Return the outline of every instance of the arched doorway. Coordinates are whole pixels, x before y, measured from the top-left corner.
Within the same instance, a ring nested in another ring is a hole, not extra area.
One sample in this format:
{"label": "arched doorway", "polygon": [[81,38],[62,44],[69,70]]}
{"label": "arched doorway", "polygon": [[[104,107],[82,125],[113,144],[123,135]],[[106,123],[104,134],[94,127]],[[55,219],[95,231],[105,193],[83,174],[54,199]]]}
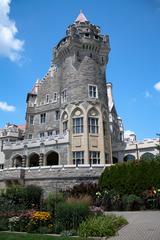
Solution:
{"label": "arched doorway", "polygon": [[140,158],[142,160],[150,160],[154,159],[154,154],[150,153],[151,152],[147,152],[143,154],[142,154]]}
{"label": "arched doorway", "polygon": [[13,159],[12,163],[12,167],[22,167],[22,156],[21,155],[17,155],[14,157],[13,157],[12,161]]}
{"label": "arched doorway", "polygon": [[29,157],[29,167],[34,167],[39,166],[39,155],[36,153],[32,153]]}
{"label": "arched doorway", "polygon": [[53,152],[49,152],[46,157],[46,165],[49,166],[54,165],[58,165],[59,163],[59,156],[57,152],[51,151]]}
{"label": "arched doorway", "polygon": [[129,154],[125,156],[123,160],[125,161],[123,162],[131,161],[135,160],[135,156],[131,154]]}

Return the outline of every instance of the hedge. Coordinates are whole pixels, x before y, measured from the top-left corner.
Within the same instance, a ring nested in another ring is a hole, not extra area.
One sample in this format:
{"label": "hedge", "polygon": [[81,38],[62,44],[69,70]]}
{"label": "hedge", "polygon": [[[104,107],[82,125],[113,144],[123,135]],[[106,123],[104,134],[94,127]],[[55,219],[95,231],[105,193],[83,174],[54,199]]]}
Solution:
{"label": "hedge", "polygon": [[144,191],[152,187],[156,188],[156,189],[160,188],[160,157],[158,157],[152,160],[148,160],[146,159],[138,162],[132,161],[134,162],[116,164],[108,168],[108,167],[104,170],[99,180],[99,184],[100,188],[102,191],[106,190],[110,190],[114,189],[117,192],[122,195],[127,194],[134,194],[138,195],[142,193]]}

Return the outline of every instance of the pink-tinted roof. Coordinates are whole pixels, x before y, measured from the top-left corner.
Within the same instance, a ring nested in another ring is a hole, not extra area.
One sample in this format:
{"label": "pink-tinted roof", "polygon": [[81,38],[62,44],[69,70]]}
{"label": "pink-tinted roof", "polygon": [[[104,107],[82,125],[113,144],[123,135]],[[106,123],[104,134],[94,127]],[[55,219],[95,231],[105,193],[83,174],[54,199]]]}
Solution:
{"label": "pink-tinted roof", "polygon": [[88,21],[84,14],[83,13],[81,9],[80,13],[76,19],[75,22],[84,22]]}
{"label": "pink-tinted roof", "polygon": [[25,124],[23,125],[18,125],[18,128],[22,130],[25,130],[26,126]]}

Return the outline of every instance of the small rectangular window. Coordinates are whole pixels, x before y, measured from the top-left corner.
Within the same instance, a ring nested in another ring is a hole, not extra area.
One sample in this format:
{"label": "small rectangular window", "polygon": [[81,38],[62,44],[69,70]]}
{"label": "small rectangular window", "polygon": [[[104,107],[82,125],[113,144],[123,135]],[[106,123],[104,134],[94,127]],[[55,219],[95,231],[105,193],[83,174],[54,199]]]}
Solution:
{"label": "small rectangular window", "polygon": [[80,164],[84,164],[84,152],[82,151],[75,151],[77,152],[73,152],[73,164],[77,164],[76,165]]}
{"label": "small rectangular window", "polygon": [[88,88],[88,94],[90,98],[98,98],[98,93],[97,86],[95,85],[89,85]]}
{"label": "small rectangular window", "polygon": [[34,116],[32,115],[30,115],[29,120],[30,125],[33,125],[34,121]]}
{"label": "small rectangular window", "polygon": [[67,101],[67,90],[63,90],[61,94],[61,99],[62,103]]}
{"label": "small rectangular window", "polygon": [[48,136],[52,136],[53,135],[53,131],[51,130],[47,132]]}
{"label": "small rectangular window", "polygon": [[41,124],[46,122],[46,113],[42,113],[44,114],[40,114],[40,122]]}
{"label": "small rectangular window", "polygon": [[57,93],[58,92],[54,92],[53,97],[53,101],[56,102],[58,98]]}
{"label": "small rectangular window", "polygon": [[28,137],[30,139],[32,139],[32,134],[29,134]]}
{"label": "small rectangular window", "polygon": [[77,133],[75,134],[79,133],[83,133],[83,117],[79,117],[81,118],[73,118],[73,133]]}
{"label": "small rectangular window", "polygon": [[49,94],[47,94],[46,97],[46,103],[49,103]]}
{"label": "small rectangular window", "polygon": [[55,116],[56,120],[59,120],[60,118],[60,111],[58,110],[55,111]]}
{"label": "small rectangular window", "polygon": [[44,138],[45,135],[44,132],[40,132],[40,138]]}

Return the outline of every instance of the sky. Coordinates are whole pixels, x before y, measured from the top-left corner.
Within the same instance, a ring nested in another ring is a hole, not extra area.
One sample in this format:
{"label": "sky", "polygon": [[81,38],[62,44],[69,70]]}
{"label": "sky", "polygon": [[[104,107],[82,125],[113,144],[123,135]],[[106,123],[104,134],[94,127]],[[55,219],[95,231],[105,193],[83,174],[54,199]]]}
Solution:
{"label": "sky", "polygon": [[109,60],[106,71],[107,81],[113,83],[113,93],[116,107],[119,115],[123,120],[125,130],[135,131],[138,139],[151,138],[155,138],[156,134],[160,132],[160,31],[160,0],[73,0],[62,0],[58,1],[50,0],[0,0],[0,128],[8,122],[19,124],[25,123],[26,100],[26,95],[32,88],[36,80],[44,77],[50,67],[53,47],[64,37],[67,26],[73,23],[81,10],[90,22],[101,27],[102,34],[109,34],[111,50],[109,56]]}

